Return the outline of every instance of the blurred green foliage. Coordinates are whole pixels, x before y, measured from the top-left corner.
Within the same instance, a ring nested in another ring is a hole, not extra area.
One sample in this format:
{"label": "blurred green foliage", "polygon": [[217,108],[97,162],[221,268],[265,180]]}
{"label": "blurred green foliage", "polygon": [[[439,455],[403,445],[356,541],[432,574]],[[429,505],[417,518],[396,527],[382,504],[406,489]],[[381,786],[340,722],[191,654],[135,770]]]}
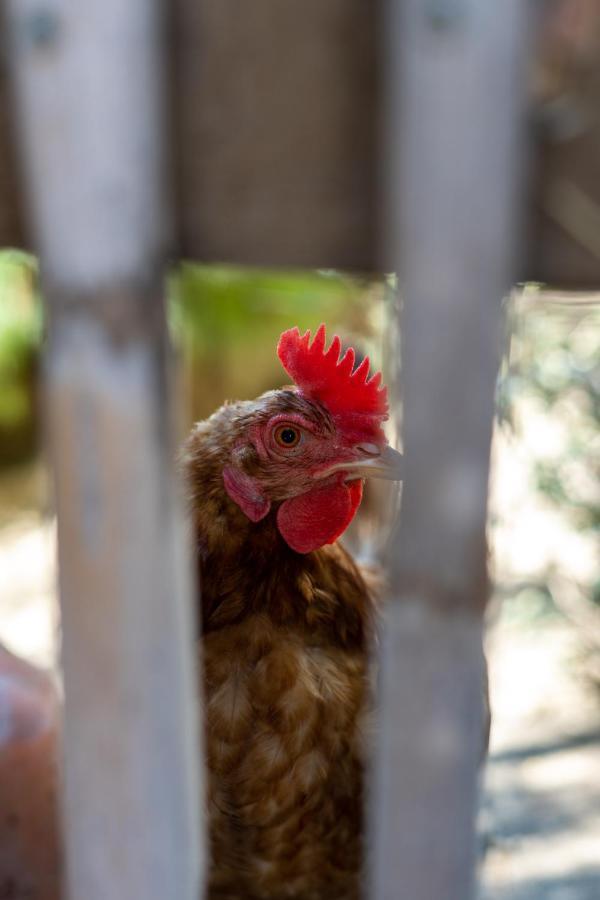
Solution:
{"label": "blurred green foliage", "polygon": [[[325,321],[330,331],[335,328],[380,364],[382,282],[358,278],[331,271],[276,271],[231,266],[182,263],[171,272],[167,286],[167,317],[172,340],[182,362],[180,382],[187,422],[206,417],[226,399],[250,398],[287,381],[274,352],[280,332],[295,325],[304,330]],[[35,448],[36,398],[34,376],[43,334],[42,307],[37,289],[37,265],[32,257],[18,251],[0,251],[0,463],[28,457]]]}
{"label": "blurred green foliage", "polygon": [[36,371],[43,326],[42,321],[42,308],[37,292],[37,265],[31,256],[16,250],[0,251],[0,463],[15,462],[31,454],[35,448],[36,426]]}
{"label": "blurred green foliage", "polygon": [[[530,488],[537,496],[537,502],[558,520],[563,534],[576,535],[580,546],[595,547],[599,561],[600,490],[600,295],[556,294],[529,284],[523,291],[515,292],[508,309],[508,347],[498,385],[498,413],[500,423],[509,429],[524,447],[522,453],[528,466]],[[600,605],[599,566],[593,571],[584,566],[585,575],[573,565],[572,571],[560,571],[565,561],[549,561],[544,571],[537,572],[537,579],[507,591],[500,586],[500,592],[508,595],[508,607],[531,619],[552,611],[561,599],[549,589],[554,574],[565,576],[576,586],[581,603]]]}
{"label": "blurred green foliage", "polygon": [[168,313],[170,332],[183,360],[184,405],[189,421],[205,418],[226,399],[250,398],[287,381],[274,351],[281,331],[296,325],[302,330],[315,328],[324,320],[330,331],[337,327],[347,339],[356,342],[363,352],[368,352],[379,362],[379,350],[382,284],[330,271],[286,271],[251,269],[232,266],[185,264],[176,268],[169,281]]}
{"label": "blurred green foliage", "polygon": [[236,349],[256,340],[260,344],[264,337],[288,327],[291,319],[301,328],[311,327],[325,312],[338,321],[349,305],[362,295],[362,284],[356,280],[335,272],[280,272],[219,265],[203,266],[186,263],[180,266],[172,275],[169,285],[169,323],[175,338],[191,338],[197,356],[213,356],[222,352],[226,343]]}

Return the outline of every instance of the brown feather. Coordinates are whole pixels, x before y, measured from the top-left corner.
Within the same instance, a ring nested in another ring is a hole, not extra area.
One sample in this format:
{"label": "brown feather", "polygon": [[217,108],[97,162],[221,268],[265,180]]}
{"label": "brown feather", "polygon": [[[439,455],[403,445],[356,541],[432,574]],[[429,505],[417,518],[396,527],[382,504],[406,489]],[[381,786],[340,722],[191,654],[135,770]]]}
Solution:
{"label": "brown feather", "polygon": [[[184,463],[191,491],[197,538],[202,601],[203,659],[212,862],[208,897],[260,899],[281,898],[313,899],[358,898],[362,863],[363,760],[369,701],[367,661],[375,608],[363,576],[351,557],[337,543],[306,555],[297,554],[280,538],[273,511],[261,522],[251,523],[223,489],[222,470],[245,425],[252,406],[238,404],[226,407],[195,429],[185,446]],[[287,407],[291,393],[280,392]]]}

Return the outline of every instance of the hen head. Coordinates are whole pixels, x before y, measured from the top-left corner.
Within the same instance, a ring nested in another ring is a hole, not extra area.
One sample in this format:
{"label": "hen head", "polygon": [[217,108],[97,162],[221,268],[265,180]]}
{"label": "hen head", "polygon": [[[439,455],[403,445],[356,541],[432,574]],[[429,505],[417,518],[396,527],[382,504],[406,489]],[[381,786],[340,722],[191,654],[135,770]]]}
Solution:
{"label": "hen head", "polygon": [[289,546],[298,553],[306,553],[335,541],[350,524],[361,502],[363,479],[369,476],[400,480],[401,455],[388,445],[380,423],[387,418],[387,395],[379,373],[369,378],[369,361],[366,357],[355,370],[355,353],[351,348],[341,357],[341,341],[336,335],[327,350],[325,329],[322,324],[311,341],[310,331],[301,336],[296,328],[284,332],[279,340],[278,357],[295,383],[295,388],[268,392],[256,401],[223,408],[235,416],[235,436],[223,465],[222,475],[225,491],[251,521],[258,522],[275,509],[278,530]]}

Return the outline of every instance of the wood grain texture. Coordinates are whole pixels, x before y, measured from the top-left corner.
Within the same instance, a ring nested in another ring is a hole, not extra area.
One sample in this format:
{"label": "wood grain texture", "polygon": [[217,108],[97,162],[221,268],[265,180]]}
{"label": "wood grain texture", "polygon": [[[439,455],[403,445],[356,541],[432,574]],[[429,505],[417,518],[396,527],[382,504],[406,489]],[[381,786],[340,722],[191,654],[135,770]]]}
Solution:
{"label": "wood grain texture", "polygon": [[194,675],[189,574],[179,505],[172,470],[172,409],[167,409],[166,333],[162,297],[165,254],[171,239],[171,211],[167,192],[164,100],[163,4],[144,0],[51,0],[42,7],[31,0],[10,2],[11,60],[26,180],[29,221],[41,259],[44,293],[48,301],[50,335],[45,358],[45,399],[56,492],[65,694],[64,761],[64,816],[68,896],[73,900],[198,900],[204,857],[199,822],[203,796],[198,776],[197,687]]}
{"label": "wood grain texture", "polygon": [[167,201],[164,86],[163,7],[159,0],[135,0],[129,3],[64,0],[50,0],[41,7],[33,0],[8,0],[9,48],[14,78],[15,111],[19,134],[28,222],[37,251],[44,261],[46,284],[69,294],[114,290],[120,285],[156,278],[156,261],[163,258],[172,238],[171,209]]}
{"label": "wood grain texture", "polygon": [[97,329],[80,323],[59,328],[47,365],[49,415],[56,484],[65,694],[65,815],[69,888],[71,897],[124,897],[135,896],[197,900],[200,875],[198,817],[202,802],[197,776],[196,690],[191,663],[192,622],[185,602],[189,589],[183,552],[185,544],[172,485],[169,481],[164,426],[156,400],[157,359],[145,346],[131,346],[124,352],[98,336]]}
{"label": "wood grain texture", "polygon": [[501,7],[493,2],[407,0],[404,4],[387,3],[385,266],[397,271],[402,299],[401,381],[405,470],[401,518],[395,529],[389,559],[391,602],[383,645],[380,718],[371,813],[374,844],[370,885],[375,900],[395,900],[399,895],[415,900],[466,900],[473,895],[474,815],[484,719],[481,620],[487,597],[486,546],[487,489],[495,387],[502,338],[502,301],[511,287],[520,233],[521,168],[525,149],[523,123],[527,25],[526,6],[518,0],[507,0]]}

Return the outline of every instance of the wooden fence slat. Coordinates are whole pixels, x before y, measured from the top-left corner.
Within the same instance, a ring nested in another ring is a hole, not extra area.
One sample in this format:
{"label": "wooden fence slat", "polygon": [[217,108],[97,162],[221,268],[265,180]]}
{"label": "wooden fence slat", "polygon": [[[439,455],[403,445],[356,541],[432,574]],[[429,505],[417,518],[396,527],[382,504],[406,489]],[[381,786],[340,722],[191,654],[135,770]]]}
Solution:
{"label": "wooden fence slat", "polygon": [[381,737],[376,756],[371,821],[374,831],[371,880],[375,900],[468,900],[473,891],[474,825],[478,763],[484,740],[484,673],[480,623],[487,595],[485,534],[487,487],[495,383],[501,343],[501,302],[510,287],[517,239],[522,137],[527,5],[518,0],[409,0],[386,4],[387,74],[385,111],[386,131],[386,267],[398,271],[402,298],[402,377],[405,472],[401,522],[393,537],[390,570],[391,589],[382,650]]}
{"label": "wooden fence slat", "polygon": [[71,900],[198,900],[203,860],[199,823],[201,800],[190,578],[179,503],[172,473],[172,415],[167,406],[168,387],[162,273],[170,238],[170,209],[167,202],[163,66],[163,3],[153,0],[59,0],[15,0],[9,4],[13,75],[32,231],[40,254],[49,313],[50,338],[45,360],[47,412],[56,485],[65,694],[64,753],[64,801],[68,894]]}

